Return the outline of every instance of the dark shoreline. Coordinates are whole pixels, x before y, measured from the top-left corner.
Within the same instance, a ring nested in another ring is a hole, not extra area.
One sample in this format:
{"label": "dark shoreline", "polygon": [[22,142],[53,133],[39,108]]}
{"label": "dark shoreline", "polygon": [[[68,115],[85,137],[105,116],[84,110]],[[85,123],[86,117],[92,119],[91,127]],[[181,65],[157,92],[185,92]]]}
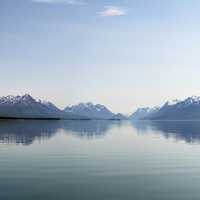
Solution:
{"label": "dark shoreline", "polygon": [[0,120],[53,120],[51,121],[55,120],[59,121],[57,120],[92,120],[90,119],[73,119],[75,118],[70,119],[58,118],[37,118],[31,117],[33,118],[27,118],[13,117],[0,117]]}
{"label": "dark shoreline", "polygon": [[33,118],[35,117],[31,118],[26,118],[12,117],[0,117],[0,120],[62,120],[59,118]]}
{"label": "dark shoreline", "polygon": [[37,121],[42,120],[52,120],[50,121],[57,120],[55,121],[64,120],[82,120],[86,121],[91,120],[100,120],[105,121],[103,120],[117,121],[121,121],[121,119],[97,119],[93,118],[95,119],[87,118],[83,119],[85,118],[70,118],[72,119],[68,118],[70,119],[60,118],[35,118],[33,117],[29,118],[13,117],[0,117],[0,120],[39,120]]}

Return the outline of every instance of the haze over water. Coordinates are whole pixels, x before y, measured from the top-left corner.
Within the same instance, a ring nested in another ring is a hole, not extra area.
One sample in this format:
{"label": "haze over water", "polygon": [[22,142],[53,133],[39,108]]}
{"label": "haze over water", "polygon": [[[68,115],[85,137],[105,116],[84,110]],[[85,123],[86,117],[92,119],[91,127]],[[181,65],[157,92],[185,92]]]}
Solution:
{"label": "haze over water", "polygon": [[199,187],[200,183],[200,163],[199,159],[200,149],[200,124],[198,121],[194,122],[183,122],[179,121],[169,122],[158,122],[142,121],[138,122],[124,121],[97,121],[91,120],[89,121],[1,121],[0,126],[0,158],[1,162],[0,169],[0,199],[13,199],[17,200],[38,199],[66,199],[75,200],[80,199],[85,200],[92,199],[103,200],[150,199],[157,200],[164,199],[168,200],[187,199],[200,199],[200,193]]}

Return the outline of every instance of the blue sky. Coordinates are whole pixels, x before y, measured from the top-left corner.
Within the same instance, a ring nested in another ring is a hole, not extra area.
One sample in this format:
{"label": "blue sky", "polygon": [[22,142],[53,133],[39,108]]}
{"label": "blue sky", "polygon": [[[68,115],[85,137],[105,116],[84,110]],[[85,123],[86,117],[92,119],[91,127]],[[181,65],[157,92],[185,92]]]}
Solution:
{"label": "blue sky", "polygon": [[200,95],[200,61],[199,57],[200,47],[200,28],[199,24],[200,14],[200,1],[196,0],[121,0],[34,0],[0,0],[0,87],[0,95],[31,93],[35,98],[48,99],[63,109],[66,105],[90,101],[107,105],[111,109],[116,112],[130,113],[139,106],[151,106],[162,104],[166,99],[182,98],[192,95]]}

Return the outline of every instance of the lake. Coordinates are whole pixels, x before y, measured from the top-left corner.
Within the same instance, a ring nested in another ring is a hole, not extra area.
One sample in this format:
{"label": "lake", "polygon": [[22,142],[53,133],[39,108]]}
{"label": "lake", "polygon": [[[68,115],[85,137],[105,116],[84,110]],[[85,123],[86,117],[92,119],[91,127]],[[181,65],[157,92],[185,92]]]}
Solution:
{"label": "lake", "polygon": [[200,121],[110,121],[96,120],[70,121],[7,121],[2,120],[0,123],[0,199],[5,200],[47,200],[127,200],[177,200],[200,199]]}

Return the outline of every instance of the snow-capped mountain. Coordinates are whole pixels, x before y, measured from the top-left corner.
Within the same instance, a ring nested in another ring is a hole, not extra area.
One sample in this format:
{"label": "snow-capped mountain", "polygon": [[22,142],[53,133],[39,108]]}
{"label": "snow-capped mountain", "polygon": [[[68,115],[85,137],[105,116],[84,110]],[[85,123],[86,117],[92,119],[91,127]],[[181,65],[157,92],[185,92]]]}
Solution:
{"label": "snow-capped mountain", "polygon": [[68,113],[72,113],[74,114],[83,116],[96,119],[108,119],[113,117],[111,116],[115,115],[109,109],[102,105],[98,104],[95,105],[95,104],[88,102],[90,103],[81,103],[77,105],[74,105],[70,107],[69,106],[64,109],[65,112]]}
{"label": "snow-capped mountain", "polygon": [[165,103],[164,106],[172,106],[180,102],[180,100],[174,99],[175,100],[170,100]]}
{"label": "snow-capped mountain", "polygon": [[0,100],[0,118],[50,118],[48,119],[55,118],[59,118],[57,119],[64,118],[73,118],[76,116],[72,115],[68,115],[64,112],[59,109],[53,104],[49,102],[44,102],[40,100],[36,100],[28,94],[26,94],[22,96],[14,96],[10,95],[5,97],[1,97]]}
{"label": "snow-capped mountain", "polygon": [[144,115],[136,115],[140,117],[137,119],[141,119],[160,120],[200,120],[200,97],[196,96],[191,96],[193,97],[189,97],[183,100],[175,100],[166,102],[164,105],[155,111],[153,112],[147,112],[141,113]]}
{"label": "snow-capped mountain", "polygon": [[154,107],[152,108],[147,107],[143,108],[139,108],[128,118],[132,119],[137,120],[145,118],[151,114],[152,114],[159,110],[159,107]]}
{"label": "snow-capped mountain", "polygon": [[[119,113],[117,114],[112,113],[109,109],[104,106],[99,104],[87,103],[82,103],[68,107],[63,110],[61,110],[54,105],[50,102],[43,101],[34,99],[31,95],[26,94],[22,96],[13,96],[11,95],[3,97],[0,97],[0,118],[9,118],[38,119],[36,118],[43,119],[115,119],[119,120],[126,119],[126,117]],[[139,120],[143,119],[154,120],[200,120],[200,97],[196,96],[186,98],[185,100],[176,100],[168,101],[160,107],[148,108],[140,108],[135,111],[129,118]]]}

